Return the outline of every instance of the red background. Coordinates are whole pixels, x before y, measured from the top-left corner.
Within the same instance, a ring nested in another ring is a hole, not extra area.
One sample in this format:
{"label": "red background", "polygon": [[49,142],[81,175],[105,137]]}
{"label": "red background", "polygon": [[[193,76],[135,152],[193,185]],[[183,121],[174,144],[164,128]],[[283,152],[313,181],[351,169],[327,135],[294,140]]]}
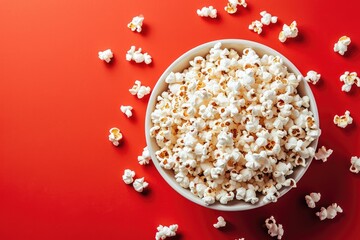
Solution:
{"label": "red background", "polygon": [[[248,9],[239,8],[238,14],[229,15],[223,9],[227,1],[122,0],[74,0],[70,1],[50,0],[0,0],[0,239],[62,239],[154,239],[157,225],[178,223],[179,227],[177,239],[232,239],[242,237],[246,239],[270,239],[263,225],[265,219],[272,215],[285,227],[284,239],[360,239],[359,222],[360,176],[349,172],[351,155],[360,155],[359,132],[360,114],[357,109],[360,103],[360,91],[354,86],[350,93],[342,92],[339,77],[346,70],[360,72],[360,37],[357,1],[351,0],[337,2],[305,0],[299,1],[274,0],[270,1],[248,0]],[[319,144],[333,149],[334,153],[326,163],[314,161],[298,185],[276,203],[254,210],[242,212],[219,212],[195,205],[179,195],[166,184],[153,165],[141,166],[137,163],[137,157],[145,146],[144,121],[147,99],[138,100],[127,91],[137,79],[152,87],[168,65],[184,52],[202,43],[222,38],[238,38],[256,41],[274,48],[289,58],[304,75],[309,70],[315,70],[322,74],[321,82],[312,88],[318,104],[322,133]],[[146,194],[140,194],[122,182],[121,177],[125,168],[135,169],[137,176],[144,176],[150,185]],[[247,29],[250,22],[259,18],[263,9],[279,17],[279,23],[264,28],[263,34],[259,36]],[[132,44],[153,56],[152,66],[132,64],[125,60],[125,54]],[[345,211],[333,220],[320,221],[315,215],[318,208],[337,202]],[[290,24],[294,20],[298,21],[299,36],[282,44],[277,38],[283,24]],[[332,122],[334,114],[343,114],[347,108],[354,119],[354,124],[345,129],[338,128]],[[343,35],[351,36],[352,42],[345,57],[333,52],[333,44]],[[124,133],[124,143],[116,149],[108,140],[108,130],[116,125]],[[139,13],[145,16],[143,33],[130,32],[126,25]],[[218,9],[218,19],[204,19],[196,15],[196,9],[210,5]],[[316,209],[308,209],[303,197],[312,191],[321,192],[322,198]],[[97,52],[111,47],[115,55],[111,65],[98,60]],[[225,229],[217,230],[211,226],[220,214],[229,222]],[[120,105],[133,105],[135,115],[129,119],[119,110]]]}

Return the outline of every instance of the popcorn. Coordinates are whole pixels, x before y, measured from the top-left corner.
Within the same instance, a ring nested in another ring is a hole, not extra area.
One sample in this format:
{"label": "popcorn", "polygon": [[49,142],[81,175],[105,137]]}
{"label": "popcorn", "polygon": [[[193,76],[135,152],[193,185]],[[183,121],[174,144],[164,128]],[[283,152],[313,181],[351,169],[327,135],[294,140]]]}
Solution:
{"label": "popcorn", "polygon": [[226,222],[222,216],[219,216],[217,219],[217,223],[213,224],[214,227],[217,228],[225,227],[226,226]]}
{"label": "popcorn", "polygon": [[113,58],[113,54],[111,50],[112,49],[106,49],[108,50],[100,51],[99,50],[98,55],[99,59],[100,59],[108,63],[112,60],[110,59]]}
{"label": "popcorn", "polygon": [[142,31],[142,27],[144,19],[144,16],[142,15],[138,15],[140,16],[135,16],[132,20],[127,26],[131,31],[135,31],[140,32]]}
{"label": "popcorn", "polygon": [[297,22],[295,21],[293,21],[289,26],[285,24],[284,23],[282,30],[279,35],[279,38],[280,42],[284,42],[288,39],[286,38],[295,38],[298,34]]}
{"label": "popcorn", "polygon": [[265,224],[268,230],[268,234],[272,237],[277,237],[277,239],[281,239],[282,238],[284,234],[284,230],[282,224],[277,224],[275,219],[272,215],[271,217],[266,219],[265,222]]}
{"label": "popcorn", "polygon": [[266,25],[270,25],[270,23],[276,23],[278,19],[278,17],[277,16],[273,16],[269,13],[265,12],[267,11],[264,11],[260,12],[261,17],[262,17],[260,21],[261,21],[262,24]]}
{"label": "popcorn", "polygon": [[123,112],[129,119],[132,115],[132,111],[133,107],[131,106],[127,106],[121,105],[120,109],[122,113]]}
{"label": "popcorn", "polygon": [[307,72],[307,74],[304,79],[308,82],[309,82],[315,85],[320,79],[321,75],[322,74],[319,74],[315,71],[311,70]]}
{"label": "popcorn", "polygon": [[207,17],[216,18],[217,16],[217,10],[212,6],[208,6],[210,7],[203,7],[202,9],[198,9],[197,11],[197,15],[201,17]]}
{"label": "popcorn", "polygon": [[109,130],[110,133],[108,139],[109,137],[109,142],[110,140],[113,144],[113,145],[117,146],[119,145],[121,140],[123,137],[122,133],[119,131],[121,130],[115,127]]}
{"label": "popcorn", "polygon": [[178,226],[177,224],[173,224],[169,226],[158,225],[157,230],[155,237],[156,240],[162,240],[168,238],[166,237],[171,237],[176,236],[176,232],[178,228]]}
{"label": "popcorn", "polygon": [[321,221],[327,219],[334,219],[337,215],[337,213],[341,213],[343,212],[342,208],[335,203],[333,203],[333,204],[327,207],[328,208],[321,207],[320,211],[315,214],[319,217],[319,218]]}
{"label": "popcorn", "polygon": [[340,37],[340,38],[336,44],[335,42],[334,48],[334,52],[338,52],[340,55],[344,55],[348,48],[348,46],[351,42],[351,41],[350,37],[344,36]]}
{"label": "popcorn", "polygon": [[263,25],[262,22],[261,22],[257,20],[254,21],[250,24],[248,28],[250,29],[248,30],[251,30],[258,34],[261,34]]}
{"label": "popcorn", "polygon": [[344,128],[348,126],[350,124],[352,124],[353,120],[353,119],[350,115],[350,111],[346,110],[344,115],[341,116],[335,115],[333,120],[335,125],[336,124],[339,127]]}
{"label": "popcorn", "polygon": [[359,86],[360,88],[360,78],[358,77],[356,72],[351,72],[347,71],[342,75],[340,77],[340,81],[344,83],[344,85],[342,87],[342,91],[347,92],[349,92],[351,89],[353,84],[356,84],[358,88]]}
{"label": "popcorn", "polygon": [[305,200],[308,207],[311,208],[315,208],[316,206],[316,201],[317,203],[320,199],[322,194],[313,192],[311,193],[310,194],[305,196]]}
{"label": "popcorn", "polygon": [[139,192],[143,192],[144,189],[148,187],[149,184],[144,180],[144,177],[136,179],[135,180],[133,183],[133,186],[136,191]]}
{"label": "popcorn", "polygon": [[147,145],[143,150],[142,155],[137,158],[140,165],[144,165],[149,164],[149,163],[151,159],[150,153],[149,153]]}
{"label": "popcorn", "polygon": [[226,8],[224,8],[227,13],[232,14],[236,13],[238,9],[237,8],[238,5],[243,6],[245,9],[247,6],[247,4],[245,0],[240,0],[240,3],[239,0],[228,0],[228,2],[227,6],[224,7]]}
{"label": "popcorn", "polygon": [[332,148],[327,150],[325,146],[322,146],[322,147],[318,149],[318,151],[315,155],[315,159],[318,160],[323,160],[321,161],[326,162],[328,158],[333,152]]}
{"label": "popcorn", "polygon": [[122,177],[123,181],[127,184],[130,184],[134,182],[134,181],[133,177],[135,176],[135,172],[129,169],[125,169],[124,172],[123,176]]}
{"label": "popcorn", "polygon": [[129,61],[133,61],[137,63],[140,63],[145,62],[145,64],[150,64],[152,61],[152,57],[147,53],[142,54],[142,48],[138,48],[138,50],[137,51],[135,46],[131,46],[131,48],[127,51],[126,56],[126,60]]}
{"label": "popcorn", "polygon": [[360,169],[360,158],[355,156],[352,156],[351,159],[351,164],[350,171],[354,173],[359,173]]}
{"label": "popcorn", "polygon": [[152,88],[144,86],[141,85],[141,81],[137,80],[136,80],[133,86],[129,91],[132,95],[135,95],[140,99],[149,94],[150,94]]}

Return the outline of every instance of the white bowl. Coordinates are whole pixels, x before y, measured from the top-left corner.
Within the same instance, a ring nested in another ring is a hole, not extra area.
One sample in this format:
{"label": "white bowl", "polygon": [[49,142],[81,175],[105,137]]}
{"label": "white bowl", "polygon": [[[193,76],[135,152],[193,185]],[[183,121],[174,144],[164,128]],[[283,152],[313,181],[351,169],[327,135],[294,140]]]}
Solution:
{"label": "white bowl", "polygon": [[[145,123],[145,132],[147,145],[154,164],[160,174],[170,186],[180,194],[189,200],[199,205],[213,209],[224,211],[236,211],[252,209],[267,205],[262,200],[263,196],[260,197],[260,201],[256,204],[246,203],[242,201],[234,200],[226,205],[223,205],[217,202],[211,205],[207,205],[199,198],[190,192],[190,190],[182,188],[175,180],[173,171],[164,169],[160,166],[155,154],[155,153],[159,148],[154,138],[150,138],[150,129],[153,125],[152,124],[150,115],[154,111],[158,96],[169,87],[165,82],[165,78],[172,72],[181,72],[190,66],[189,61],[194,59],[197,56],[205,56],[214,45],[219,42],[222,42],[222,47],[236,49],[240,54],[243,49],[249,47],[255,50],[259,56],[266,54],[280,56],[287,67],[289,72],[293,72],[297,75],[301,75],[300,71],[284,56],[271,48],[259,43],[251,41],[236,39],[224,39],[206,43],[198,46],[185,53],[173,62],[164,72],[159,79],[152,91],[147,107]],[[318,112],[315,100],[311,90],[306,81],[301,81],[297,89],[301,96],[307,95],[310,99],[310,109],[313,113],[316,122],[319,127],[319,121]],[[308,168],[312,160],[307,158],[306,167],[297,167],[291,176],[298,182]],[[283,187],[279,192],[281,197],[291,189]],[[312,142],[311,146],[316,149],[318,140],[317,139]]]}

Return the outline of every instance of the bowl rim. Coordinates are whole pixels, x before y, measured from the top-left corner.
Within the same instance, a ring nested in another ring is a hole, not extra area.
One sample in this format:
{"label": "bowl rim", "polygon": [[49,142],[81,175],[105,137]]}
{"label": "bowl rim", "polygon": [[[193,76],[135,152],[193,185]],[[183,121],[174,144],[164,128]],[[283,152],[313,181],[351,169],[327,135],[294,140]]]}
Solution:
{"label": "bowl rim", "polygon": [[[183,188],[169,175],[173,174],[172,170],[163,169],[159,164],[155,154],[155,151],[152,147],[152,142],[154,142],[154,138],[151,138],[149,131],[152,125],[150,116],[155,107],[157,96],[163,91],[155,91],[161,88],[165,83],[166,87],[165,79],[178,65],[185,62],[185,67],[181,68],[183,70],[190,66],[189,61],[183,59],[194,59],[198,52],[202,50],[207,49],[206,55],[214,45],[220,42],[222,47],[231,48],[225,45],[241,45],[245,48],[249,47],[254,49],[260,56],[265,54],[279,56],[282,58],[284,65],[288,67],[289,72],[302,76],[302,81],[299,83],[303,85],[303,96],[306,93],[310,100],[310,106],[309,108],[313,115],[319,129],[320,129],[320,124],[317,106],[315,98],[309,85],[304,79],[302,74],[294,64],[290,60],[280,53],[272,48],[263,44],[253,41],[242,39],[219,39],[201,44],[185,52],[169,65],[156,82],[149,99],[146,111],[145,124],[145,131],[146,143],[152,160],[157,170],[165,181],[178,193],[192,202],[204,207],[221,211],[240,211],[258,208],[269,204],[260,200],[257,204],[246,203],[242,201],[234,200],[234,204],[223,205],[218,202],[207,206],[201,199],[196,196],[188,189]],[[302,177],[308,169],[312,161],[312,157],[306,160],[306,166],[295,169],[299,173],[293,178],[297,183]],[[279,191],[280,195],[279,198],[287,193],[292,187],[284,187]],[[319,137],[317,137],[311,144],[316,151]],[[260,55],[259,51],[263,52]],[[235,50],[240,53],[236,48]]]}

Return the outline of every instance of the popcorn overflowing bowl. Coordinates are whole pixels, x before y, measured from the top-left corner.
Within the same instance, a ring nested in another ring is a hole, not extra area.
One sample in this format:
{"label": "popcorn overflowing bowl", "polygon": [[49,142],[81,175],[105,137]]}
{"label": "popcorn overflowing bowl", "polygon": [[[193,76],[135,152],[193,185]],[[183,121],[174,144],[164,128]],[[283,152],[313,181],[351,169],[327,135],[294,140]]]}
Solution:
{"label": "popcorn overflowing bowl", "polygon": [[315,100],[310,88],[297,68],[281,54],[266,46],[252,41],[233,39],[224,39],[203,44],[188,51],[172,63],[164,72],[153,89],[147,108],[145,126],[147,145],[155,166],[167,183],[180,194],[195,203],[213,209],[227,211],[236,211],[252,209],[274,202],[296,185],[308,168],[314,155],[320,133],[318,113]]}

